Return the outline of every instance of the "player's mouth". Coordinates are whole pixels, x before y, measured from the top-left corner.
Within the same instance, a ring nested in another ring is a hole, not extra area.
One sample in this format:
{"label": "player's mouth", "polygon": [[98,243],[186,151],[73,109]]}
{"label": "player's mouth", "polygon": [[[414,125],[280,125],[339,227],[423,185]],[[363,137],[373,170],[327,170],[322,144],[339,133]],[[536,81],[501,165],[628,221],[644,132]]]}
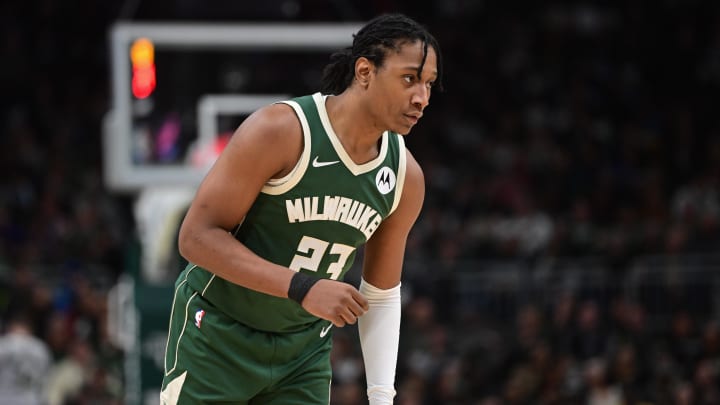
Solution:
{"label": "player's mouth", "polygon": [[421,112],[417,114],[404,114],[405,117],[409,120],[412,125],[415,125],[419,120],[422,116]]}

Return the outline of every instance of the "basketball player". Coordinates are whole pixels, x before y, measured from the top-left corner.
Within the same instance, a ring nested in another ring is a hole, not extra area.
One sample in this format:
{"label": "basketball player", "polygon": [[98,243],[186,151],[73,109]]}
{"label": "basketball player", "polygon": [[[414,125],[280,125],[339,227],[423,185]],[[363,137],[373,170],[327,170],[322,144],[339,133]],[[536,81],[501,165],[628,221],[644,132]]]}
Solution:
{"label": "basketball player", "polygon": [[[441,72],[439,43],[421,25],[401,14],[377,16],[356,33],[352,46],[334,54],[323,75],[323,92],[263,107],[245,119],[200,186],[180,229],[179,250],[190,263],[178,278],[172,309],[161,397],[163,404],[231,403],[236,404],[328,404],[331,378],[330,355],[332,328],[358,322],[370,404],[390,404],[393,400],[399,335],[401,271],[407,236],[421,209],[424,197],[424,180],[421,168],[404,145],[403,135],[408,134],[421,117]],[[360,290],[342,280],[363,243],[365,247]]]}

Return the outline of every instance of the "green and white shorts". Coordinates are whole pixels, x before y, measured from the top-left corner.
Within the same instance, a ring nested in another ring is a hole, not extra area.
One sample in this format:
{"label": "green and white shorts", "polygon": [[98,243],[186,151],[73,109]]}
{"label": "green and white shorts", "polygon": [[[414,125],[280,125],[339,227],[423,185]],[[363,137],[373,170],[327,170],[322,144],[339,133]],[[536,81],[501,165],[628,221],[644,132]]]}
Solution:
{"label": "green and white shorts", "polygon": [[180,283],[176,290],[173,303],[165,359],[165,374],[162,384],[161,405],[188,404],[275,404],[290,405],[329,404],[331,377],[330,352],[332,340],[328,321],[320,320],[303,331],[291,333],[270,333],[252,329],[228,317],[185,283]]}

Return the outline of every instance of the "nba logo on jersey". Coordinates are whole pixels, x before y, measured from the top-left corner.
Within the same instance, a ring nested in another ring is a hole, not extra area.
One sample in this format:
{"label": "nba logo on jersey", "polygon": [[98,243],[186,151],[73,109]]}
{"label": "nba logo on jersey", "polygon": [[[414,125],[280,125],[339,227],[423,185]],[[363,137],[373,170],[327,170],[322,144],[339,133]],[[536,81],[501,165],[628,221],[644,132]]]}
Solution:
{"label": "nba logo on jersey", "polygon": [[205,313],[206,312],[202,309],[199,309],[195,314],[195,326],[198,328],[202,327],[201,326],[202,318],[204,317]]}
{"label": "nba logo on jersey", "polygon": [[378,191],[384,195],[387,194],[394,189],[396,181],[396,177],[394,172],[388,167],[384,166],[377,173],[375,181]]}

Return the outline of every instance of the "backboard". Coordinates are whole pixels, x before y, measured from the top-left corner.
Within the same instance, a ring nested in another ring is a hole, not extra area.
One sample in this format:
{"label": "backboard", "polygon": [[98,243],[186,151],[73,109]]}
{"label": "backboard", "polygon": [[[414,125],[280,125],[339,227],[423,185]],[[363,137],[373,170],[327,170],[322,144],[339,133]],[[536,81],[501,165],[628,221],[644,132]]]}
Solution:
{"label": "backboard", "polygon": [[151,186],[197,186],[233,130],[253,111],[262,106],[287,98],[317,91],[321,72],[331,53],[351,44],[352,36],[362,25],[353,23],[278,24],[119,23],[112,27],[110,34],[112,93],[112,108],[105,117],[103,139],[104,184],[112,191],[134,193]]}

